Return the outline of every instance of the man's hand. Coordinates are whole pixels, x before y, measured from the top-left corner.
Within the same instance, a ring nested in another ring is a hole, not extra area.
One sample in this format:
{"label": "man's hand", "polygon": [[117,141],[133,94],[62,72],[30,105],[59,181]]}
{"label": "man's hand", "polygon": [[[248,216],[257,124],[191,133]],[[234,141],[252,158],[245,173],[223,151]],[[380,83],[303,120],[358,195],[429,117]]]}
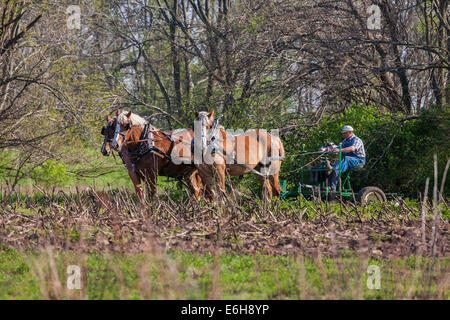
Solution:
{"label": "man's hand", "polygon": [[[349,146],[351,147],[343,148],[341,150],[342,153],[347,153],[355,151],[357,149],[353,146]],[[339,152],[339,148],[328,148],[327,151],[330,152]]]}

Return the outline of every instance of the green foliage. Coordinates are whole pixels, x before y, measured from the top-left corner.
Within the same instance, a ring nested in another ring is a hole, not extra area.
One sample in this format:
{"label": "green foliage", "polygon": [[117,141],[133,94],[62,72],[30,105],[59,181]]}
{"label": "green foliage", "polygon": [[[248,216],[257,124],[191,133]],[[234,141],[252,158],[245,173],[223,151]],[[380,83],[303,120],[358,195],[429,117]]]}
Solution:
{"label": "green foliage", "polygon": [[32,275],[30,271],[30,266],[19,252],[1,245],[0,248],[0,273],[0,300],[11,299],[37,299],[41,298],[38,282]]}
{"label": "green foliage", "polygon": [[34,177],[33,177],[36,182],[41,184],[47,187],[54,186],[64,186],[67,181],[68,181],[69,177],[66,167],[62,161],[50,160],[46,160],[41,166],[37,167],[34,171]]}
{"label": "green foliage", "polygon": [[[17,152],[9,151],[5,150],[5,151],[0,152],[0,176],[4,179],[6,179],[6,176],[11,173],[9,169],[14,161],[14,158],[17,157]],[[0,181],[1,184],[5,181]]]}
{"label": "green foliage", "polygon": [[[26,186],[32,184],[47,188],[52,187],[72,187],[76,185],[81,186],[90,186],[98,188],[104,188],[110,186],[132,188],[132,183],[119,157],[105,157],[100,154],[99,149],[94,149],[90,147],[86,147],[84,143],[80,143],[69,147],[62,147],[59,151],[65,156],[61,156],[65,160],[47,160],[41,165],[35,168],[33,163],[27,163],[23,168],[26,172],[30,172],[29,177],[25,176],[19,180],[19,185]],[[18,152],[10,151],[5,151],[0,154],[0,171],[1,183],[14,178],[14,171],[7,170],[16,160]]]}
{"label": "green foliage", "polygon": [[[420,261],[417,257],[371,260],[355,254],[346,257],[330,258],[288,257],[264,255],[239,255],[231,253],[223,253],[215,257],[210,254],[200,254],[177,250],[170,250],[168,255],[152,253],[140,254],[110,253],[78,253],[67,251],[54,252],[51,259],[57,274],[50,270],[50,259],[46,252],[22,252],[1,246],[0,251],[0,299],[20,299],[65,298],[65,294],[72,294],[78,298],[79,290],[63,293],[54,289],[58,279],[63,286],[67,275],[67,266],[71,264],[82,265],[82,285],[88,299],[138,299],[142,298],[161,299],[167,298],[167,294],[178,299],[206,299],[215,294],[221,299],[397,299],[409,297],[425,297],[431,299],[448,299],[448,289],[441,293],[436,288],[448,268],[449,258],[440,258],[437,265],[429,258],[423,257]],[[369,274],[366,271],[368,265],[379,265],[381,272],[381,288],[377,290],[369,290],[366,285]]]}
{"label": "green foliage", "polygon": [[248,32],[251,34],[256,34],[261,30],[264,25],[265,17],[263,16],[252,16],[246,27],[247,32]]}

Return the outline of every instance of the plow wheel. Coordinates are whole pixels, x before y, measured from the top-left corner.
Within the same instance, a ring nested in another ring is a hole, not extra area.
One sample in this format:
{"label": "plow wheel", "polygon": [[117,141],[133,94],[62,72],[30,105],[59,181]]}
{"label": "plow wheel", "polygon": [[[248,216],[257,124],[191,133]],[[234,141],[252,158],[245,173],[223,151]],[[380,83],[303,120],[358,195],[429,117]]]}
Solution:
{"label": "plow wheel", "polygon": [[368,186],[370,187],[365,187],[358,192],[357,197],[357,201],[363,206],[364,206],[370,203],[383,202],[387,201],[387,199],[384,193],[380,188],[372,186]]}

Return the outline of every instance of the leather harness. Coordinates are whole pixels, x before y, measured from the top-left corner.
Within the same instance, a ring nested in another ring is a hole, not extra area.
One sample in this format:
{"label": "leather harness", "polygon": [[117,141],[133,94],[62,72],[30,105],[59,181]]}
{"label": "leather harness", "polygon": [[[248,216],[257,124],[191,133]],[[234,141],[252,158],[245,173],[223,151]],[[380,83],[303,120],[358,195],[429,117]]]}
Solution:
{"label": "leather harness", "polygon": [[170,154],[173,149],[174,145],[174,140],[171,136],[164,132],[160,131],[164,136],[166,138],[171,141],[171,143],[168,154],[159,148],[155,146],[154,133],[155,129],[148,121],[142,130],[136,150],[133,152],[129,150],[127,145],[127,151],[133,164],[133,169],[138,162],[149,152],[158,154],[168,161],[161,169],[162,173],[169,164],[171,160]]}

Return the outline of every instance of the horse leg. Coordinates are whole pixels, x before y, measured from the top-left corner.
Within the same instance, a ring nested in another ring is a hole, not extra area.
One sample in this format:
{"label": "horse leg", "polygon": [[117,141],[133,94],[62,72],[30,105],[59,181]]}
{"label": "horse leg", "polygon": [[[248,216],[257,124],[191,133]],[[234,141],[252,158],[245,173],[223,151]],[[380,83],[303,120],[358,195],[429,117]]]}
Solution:
{"label": "horse leg", "polygon": [[143,189],[141,183],[141,178],[135,173],[137,172],[130,172],[132,170],[129,170],[129,174],[130,177],[134,186],[136,195],[137,195],[138,201],[142,206],[144,202],[143,193]]}
{"label": "horse leg", "polygon": [[226,195],[225,175],[226,177],[226,165],[221,163],[220,164],[216,163],[213,167],[213,173],[214,179],[216,183],[216,186],[218,186],[218,194],[219,200],[221,203]]}
{"label": "horse leg", "polygon": [[197,189],[196,193],[197,191],[196,197],[198,201],[202,198],[201,197],[204,187],[203,181],[198,171],[195,171],[195,178]]}
{"label": "horse leg", "polygon": [[205,199],[207,203],[213,202],[215,197],[214,184],[213,171],[212,171],[210,166],[207,166],[203,165],[198,167],[198,171],[199,175],[200,175],[205,187]]}
{"label": "horse leg", "polygon": [[158,175],[154,167],[153,169],[147,170],[146,179],[146,183],[147,191],[148,201],[152,202],[154,199],[156,194],[157,180]]}
{"label": "horse leg", "polygon": [[201,183],[201,179],[200,182],[200,186],[199,183],[199,178],[198,180],[199,175],[197,170],[195,170],[195,171],[187,173],[184,174],[184,178],[188,186],[190,191],[193,195],[197,201],[199,201],[201,196],[201,191],[200,187]]}
{"label": "horse leg", "polygon": [[277,172],[278,173],[269,176],[269,180],[272,188],[273,195],[277,196],[278,198],[281,194],[281,188],[279,180],[279,173]]}
{"label": "horse leg", "polygon": [[144,203],[143,190],[143,188],[141,184],[141,179],[142,177],[135,172],[131,167],[131,164],[128,168],[128,173],[135,189],[135,192],[137,196],[138,200],[141,205]]}
{"label": "horse leg", "polygon": [[206,196],[206,201],[209,203],[214,202],[215,196],[216,198],[216,193],[214,189],[215,188],[213,176],[208,176],[206,177],[202,177],[203,181],[204,180],[206,188],[205,192]]}
{"label": "horse leg", "polygon": [[122,154],[122,160],[126,167],[128,172],[128,174],[132,182],[135,189],[135,192],[139,202],[142,206],[143,203],[143,189],[141,183],[142,176],[139,175],[133,168],[133,164],[130,158],[127,150],[125,146],[125,145],[121,148]]}
{"label": "horse leg", "polygon": [[270,201],[270,200],[272,197],[272,188],[268,178],[267,177],[259,176],[259,181],[261,185],[262,189],[262,199],[265,200]]}

